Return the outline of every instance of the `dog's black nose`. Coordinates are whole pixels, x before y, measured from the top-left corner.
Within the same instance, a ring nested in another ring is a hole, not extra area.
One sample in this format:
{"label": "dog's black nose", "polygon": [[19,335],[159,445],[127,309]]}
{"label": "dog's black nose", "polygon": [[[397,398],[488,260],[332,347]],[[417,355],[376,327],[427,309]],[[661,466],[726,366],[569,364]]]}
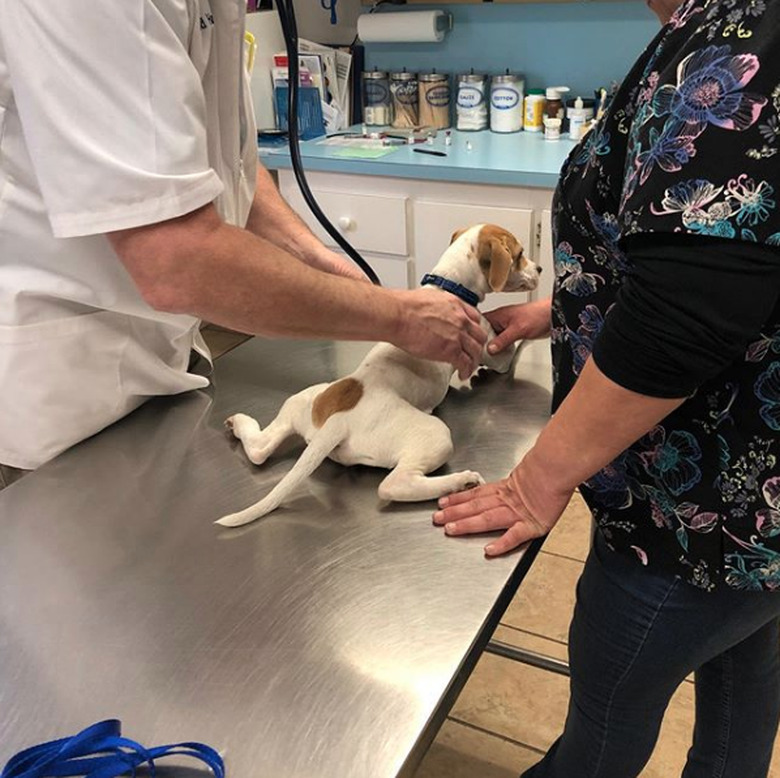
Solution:
{"label": "dog's black nose", "polygon": [[543,269],[542,267],[537,265],[536,267],[537,271],[537,272],[541,274]]}

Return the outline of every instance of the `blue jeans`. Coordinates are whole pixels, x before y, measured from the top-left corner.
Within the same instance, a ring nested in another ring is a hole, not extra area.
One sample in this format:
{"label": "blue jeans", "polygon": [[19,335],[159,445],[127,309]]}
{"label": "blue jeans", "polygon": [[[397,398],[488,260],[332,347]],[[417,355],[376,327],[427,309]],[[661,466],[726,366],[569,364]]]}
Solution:
{"label": "blue jeans", "polygon": [[639,775],[652,754],[664,713],[673,693],[690,672],[695,672],[696,724],[683,778],[766,778],[780,718],[780,592],[745,592],[728,589],[707,594],[672,576],[652,573],[636,561],[610,551],[598,531],[577,588],[577,600],[569,637],[571,675],[569,708],[564,731],[541,762],[525,772],[521,778],[633,778]]}

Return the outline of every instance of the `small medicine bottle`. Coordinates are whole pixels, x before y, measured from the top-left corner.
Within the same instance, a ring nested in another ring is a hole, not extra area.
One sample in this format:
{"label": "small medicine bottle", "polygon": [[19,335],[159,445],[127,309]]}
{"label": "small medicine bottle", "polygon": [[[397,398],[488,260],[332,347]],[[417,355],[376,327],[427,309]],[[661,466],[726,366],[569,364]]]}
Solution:
{"label": "small medicine bottle", "polygon": [[529,89],[524,101],[524,114],[523,127],[526,132],[541,132],[543,129],[543,122],[545,102],[545,98],[544,91],[540,89]]}
{"label": "small medicine bottle", "polygon": [[569,87],[548,87],[546,90],[546,99],[545,116],[550,118],[563,120],[565,115],[565,109],[563,101],[563,95],[569,91]]}
{"label": "small medicine bottle", "polygon": [[592,108],[590,111],[584,107],[584,100],[580,97],[576,97],[573,107],[567,108],[567,116],[569,123],[569,135],[571,140],[578,141],[584,136],[586,123],[592,116]]}

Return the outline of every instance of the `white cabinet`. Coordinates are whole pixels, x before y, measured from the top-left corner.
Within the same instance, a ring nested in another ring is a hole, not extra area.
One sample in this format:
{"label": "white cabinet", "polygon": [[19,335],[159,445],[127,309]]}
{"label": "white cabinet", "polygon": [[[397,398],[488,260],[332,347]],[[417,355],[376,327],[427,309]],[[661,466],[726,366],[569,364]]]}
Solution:
{"label": "white cabinet", "polygon": [[[458,183],[311,171],[306,177],[322,210],[374,269],[384,286],[395,288],[415,288],[424,273],[430,271],[449,244],[453,231],[477,223],[494,223],[511,230],[524,245],[528,257],[543,269],[539,288],[531,294],[492,294],[485,302],[484,309],[549,296],[552,288],[553,268],[550,209],[553,191],[547,189]],[[333,246],[334,241],[319,224],[304,202],[292,171],[281,169],[278,173],[280,192],[318,236],[328,245]],[[526,362],[549,364],[549,340],[526,343],[521,358]]]}
{"label": "white cabinet", "polygon": [[[513,231],[526,249],[527,255],[543,269],[540,290],[531,295],[532,300],[550,291],[552,275],[552,253],[549,236],[551,189],[483,185],[311,171],[306,175],[311,188],[323,212],[375,269],[383,283],[389,286],[413,288],[425,272],[429,271],[449,244],[452,233],[457,229],[481,222],[495,223]],[[319,224],[306,205],[291,170],[280,169],[278,173],[280,192],[320,239],[332,247],[335,242]],[[489,303],[492,308],[510,301],[510,296],[492,296]],[[511,301],[523,300],[526,295],[511,295]]]}

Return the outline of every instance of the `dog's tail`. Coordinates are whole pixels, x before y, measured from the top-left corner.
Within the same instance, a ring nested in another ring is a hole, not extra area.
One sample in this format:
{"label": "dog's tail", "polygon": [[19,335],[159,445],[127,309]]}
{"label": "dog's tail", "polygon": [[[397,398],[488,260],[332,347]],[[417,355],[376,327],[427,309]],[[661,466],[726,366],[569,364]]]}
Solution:
{"label": "dog's tail", "polygon": [[336,413],[329,417],[313,437],[299,458],[291,469],[273,489],[263,499],[243,510],[220,518],[216,523],[228,527],[238,527],[263,517],[278,507],[300,483],[304,481],[347,436],[348,426],[342,414]]}

